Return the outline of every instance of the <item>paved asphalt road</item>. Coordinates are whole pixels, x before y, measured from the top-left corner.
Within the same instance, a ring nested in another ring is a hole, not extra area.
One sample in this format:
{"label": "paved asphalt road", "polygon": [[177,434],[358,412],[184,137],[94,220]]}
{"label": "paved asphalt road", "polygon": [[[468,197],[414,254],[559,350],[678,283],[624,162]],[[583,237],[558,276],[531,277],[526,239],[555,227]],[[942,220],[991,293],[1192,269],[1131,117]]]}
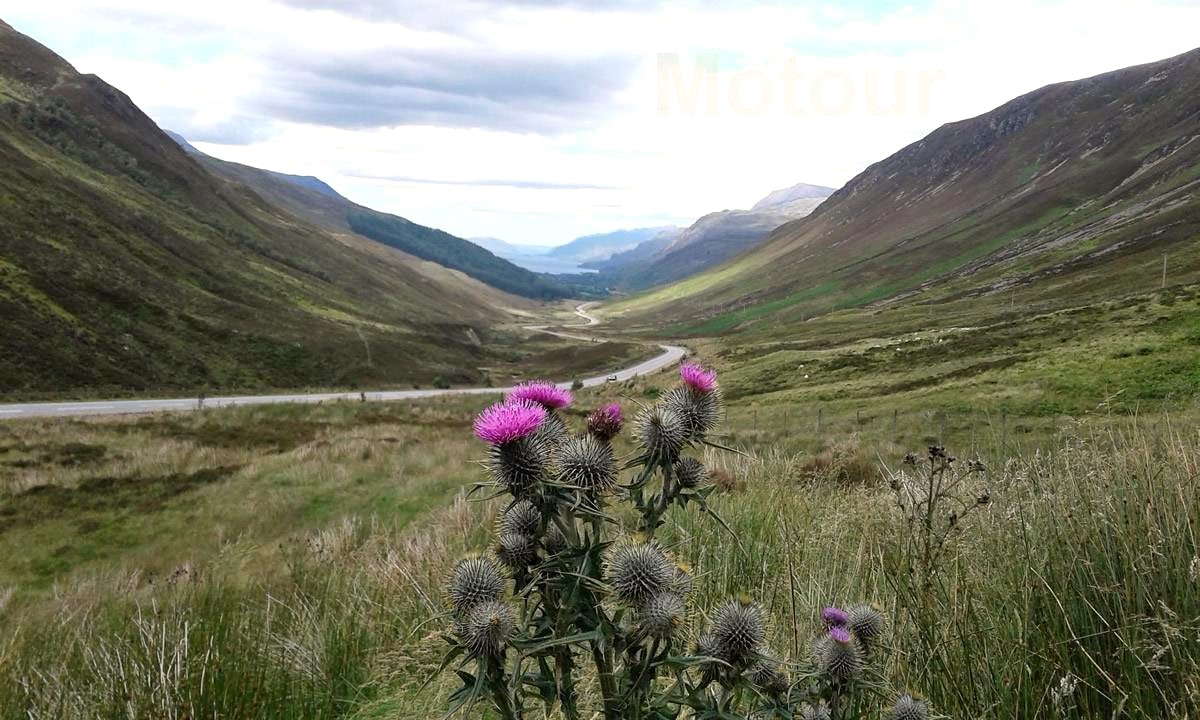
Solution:
{"label": "paved asphalt road", "polygon": [[[79,402],[12,404],[0,404],[0,420],[25,417],[102,415],[194,410],[198,407],[197,397],[172,399],[122,400]],[[339,400],[360,400],[360,392],[334,393],[209,397],[205,399],[205,408],[232,406],[281,403],[315,403]],[[659,345],[663,352],[659,355],[630,367],[609,374],[583,379],[584,387],[592,387],[604,384],[614,375],[618,382],[649,373],[676,363],[684,357],[686,350],[682,347],[670,345]],[[394,401],[460,394],[501,394],[512,388],[482,388],[469,388],[365,392],[367,399],[373,401]],[[572,339],[589,340],[594,338],[546,330],[546,326],[531,326],[527,329]],[[576,314],[587,321],[582,327],[596,325],[599,321],[586,313],[587,303],[576,308]],[[572,383],[563,381],[558,386],[568,388]]]}

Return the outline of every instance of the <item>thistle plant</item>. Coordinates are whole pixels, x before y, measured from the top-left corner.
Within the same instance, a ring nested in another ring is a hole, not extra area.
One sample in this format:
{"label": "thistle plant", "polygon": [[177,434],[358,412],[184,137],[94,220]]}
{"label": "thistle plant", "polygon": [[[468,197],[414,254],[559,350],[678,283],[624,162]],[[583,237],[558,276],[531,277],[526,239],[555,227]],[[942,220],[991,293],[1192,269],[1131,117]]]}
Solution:
{"label": "thistle plant", "polygon": [[[506,720],[560,713],[569,720],[601,714],[606,720],[761,717],[831,719],[861,717],[864,695],[879,700],[876,666],[888,624],[872,605],[825,609],[807,669],[770,649],[768,611],[749,597],[737,597],[705,612],[692,603],[696,577],[655,535],[673,512],[700,511],[731,533],[709,505],[710,473],[696,453],[706,447],[722,448],[715,439],[722,415],[722,397],[715,372],[691,363],[681,366],[681,383],[638,411],[631,430],[637,450],[621,459],[611,443],[627,428],[621,406],[607,403],[587,415],[585,432],[575,434],[559,413],[574,401],[570,391],[543,381],[521,385],[477,416],[475,435],[487,444],[486,480],[476,487],[504,500],[490,554],[463,559],[452,569],[445,588],[451,631],[443,668],[455,664],[462,686],[450,696],[451,712],[483,702]],[[910,718],[916,700],[892,697],[892,716]]]}

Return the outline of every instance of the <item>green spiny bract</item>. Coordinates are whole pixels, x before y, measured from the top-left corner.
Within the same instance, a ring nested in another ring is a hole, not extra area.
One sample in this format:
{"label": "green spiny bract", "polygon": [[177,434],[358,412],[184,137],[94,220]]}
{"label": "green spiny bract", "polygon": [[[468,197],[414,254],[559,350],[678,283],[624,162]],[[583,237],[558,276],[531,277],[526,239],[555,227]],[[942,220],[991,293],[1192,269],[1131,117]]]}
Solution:
{"label": "green spiny bract", "polygon": [[617,483],[617,471],[611,445],[589,435],[565,438],[558,446],[555,454],[560,482],[591,494],[604,494],[612,491]]}
{"label": "green spiny bract", "polygon": [[661,406],[641,410],[636,420],[637,439],[643,450],[646,465],[651,466],[661,463],[673,463],[678,460],[679,455],[688,439],[687,431],[681,419],[676,413]]}
{"label": "green spiny bract", "polygon": [[766,619],[764,609],[756,603],[739,600],[731,600],[718,608],[712,617],[711,632],[715,639],[718,656],[736,667],[744,667],[757,658],[758,651],[766,637]]}
{"label": "green spiny bract", "polygon": [[719,390],[706,393],[699,392],[686,386],[679,386],[669,391],[662,399],[662,406],[673,413],[680,419],[686,439],[699,442],[719,425],[721,414],[721,396]]}
{"label": "green spiny bract", "polygon": [[607,577],[617,596],[623,603],[636,608],[654,596],[668,589],[677,569],[658,544],[654,542],[639,543],[627,542],[614,549],[609,561]]}
{"label": "green spiny bract", "polygon": [[505,579],[501,569],[493,558],[485,556],[463,559],[454,568],[447,583],[447,595],[454,610],[460,614],[465,613],[479,603],[500,599],[504,591]]}

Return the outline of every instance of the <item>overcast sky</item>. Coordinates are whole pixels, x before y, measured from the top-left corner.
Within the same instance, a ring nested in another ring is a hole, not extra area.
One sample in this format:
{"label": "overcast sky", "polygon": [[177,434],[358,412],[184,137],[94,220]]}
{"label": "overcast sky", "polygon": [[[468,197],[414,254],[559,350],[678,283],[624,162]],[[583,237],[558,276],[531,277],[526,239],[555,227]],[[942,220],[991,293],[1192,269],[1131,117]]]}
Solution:
{"label": "overcast sky", "polygon": [[278,171],[319,176],[355,201],[466,237],[495,236],[515,243],[558,244],[582,234],[632,227],[687,223],[712,210],[749,206],[773,189],[803,182],[839,187],[861,170],[949,121],[974,116],[1036,87],[1179,54],[1200,43],[1200,4],[1190,0],[1024,2],[843,2],[819,3],[663,2],[624,0],[212,0],[185,3],[160,0],[0,0],[0,17],[59,53],[82,71],[95,73],[124,91],[162,126],[179,132],[211,155]]}

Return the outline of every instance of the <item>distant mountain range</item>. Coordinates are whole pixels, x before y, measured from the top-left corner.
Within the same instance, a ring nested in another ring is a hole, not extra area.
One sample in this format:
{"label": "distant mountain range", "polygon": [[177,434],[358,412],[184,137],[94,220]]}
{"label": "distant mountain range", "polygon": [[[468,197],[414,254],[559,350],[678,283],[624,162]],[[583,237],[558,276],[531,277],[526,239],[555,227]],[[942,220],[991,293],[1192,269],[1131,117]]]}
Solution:
{"label": "distant mountain range", "polygon": [[667,226],[628,229],[580,237],[560,246],[520,246],[492,238],[477,238],[472,241],[521,266],[541,272],[558,273],[598,272],[597,284],[624,289],[641,289],[683,278],[720,263],[753,246],[782,224],[806,215],[835,190],[804,183],[772,192],[748,210],[725,210],[704,216],[688,227]]}
{"label": "distant mountain range", "polygon": [[609,278],[612,286],[625,289],[643,289],[681,279],[715,266],[755,246],[781,225],[804,216],[813,211],[823,200],[835,191],[831,188],[806,184],[799,184],[770,193],[748,210],[726,210],[705,215],[687,228],[677,228],[658,233],[633,249],[616,254],[603,261],[584,263]]}
{"label": "distant mountain range", "polygon": [[783,224],[753,250],[718,267],[639,300],[634,311],[656,326],[673,318],[704,331],[731,331],[752,324],[774,327],[838,307],[892,303],[916,297],[946,301],[1036,289],[1038,299],[1062,298],[1072,303],[1157,288],[1165,257],[1175,282],[1195,281],[1200,267],[1200,49],[1170,59],[1038,89],[975,118],[949,124],[866,169],[804,218]]}
{"label": "distant mountain range", "polygon": [[615,254],[631,249],[662,232],[677,229],[672,227],[664,227],[627,229],[579,237],[567,243],[557,246],[518,245],[494,238],[472,238],[473,242],[518,265],[539,272],[565,274],[595,271],[586,265],[591,262],[606,260]]}

